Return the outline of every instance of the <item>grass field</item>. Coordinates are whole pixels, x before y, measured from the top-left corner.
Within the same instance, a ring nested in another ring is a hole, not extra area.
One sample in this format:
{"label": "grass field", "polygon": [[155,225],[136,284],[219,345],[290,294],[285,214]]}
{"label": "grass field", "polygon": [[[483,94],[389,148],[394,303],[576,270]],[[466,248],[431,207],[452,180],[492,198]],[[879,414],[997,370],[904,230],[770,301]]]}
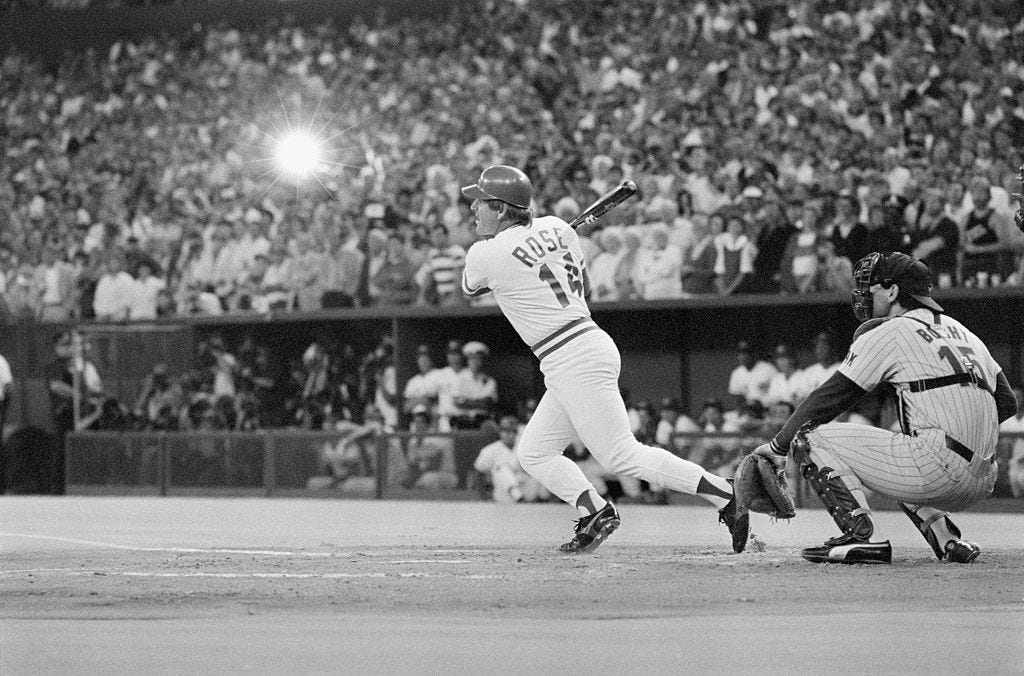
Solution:
{"label": "grass field", "polygon": [[799,558],[798,550],[834,534],[834,524],[821,510],[802,510],[792,522],[775,523],[754,514],[755,539],[745,554],[731,554],[726,531],[709,506],[622,506],[623,526],[593,556],[565,557],[555,552],[571,531],[572,510],[560,505],[503,506],[489,503],[231,498],[0,497],[0,673],[349,673],[358,674],[603,673],[1022,673],[1024,651],[1024,514],[966,512],[956,521],[984,550],[979,562],[965,567],[937,562],[906,518],[896,512],[878,512],[879,535],[894,542],[892,566],[813,565]]}

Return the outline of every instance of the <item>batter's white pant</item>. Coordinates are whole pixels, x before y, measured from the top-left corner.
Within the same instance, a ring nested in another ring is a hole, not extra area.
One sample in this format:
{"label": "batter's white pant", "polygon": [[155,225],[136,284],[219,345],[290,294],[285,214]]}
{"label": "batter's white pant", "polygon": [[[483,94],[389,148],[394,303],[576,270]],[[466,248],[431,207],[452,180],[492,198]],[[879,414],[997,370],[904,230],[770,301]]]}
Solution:
{"label": "batter's white pant", "polygon": [[[924,505],[950,511],[958,511],[991,494],[997,475],[997,464],[991,460],[992,452],[980,453],[974,448],[974,458],[969,462],[946,446],[944,431],[936,429],[920,430],[913,436],[864,425],[847,423],[830,423],[817,427],[806,435],[810,445],[810,459],[818,468],[829,467],[838,472],[859,502],[864,500],[863,487],[912,505]],[[860,506],[867,507],[866,501]]]}
{"label": "batter's white pant", "polygon": [[638,479],[684,493],[694,494],[704,471],[700,466],[675,456],[666,450],[641,444],[633,435],[618,384],[621,363],[618,350],[612,339],[602,330],[593,330],[575,338],[543,358],[540,365],[547,390],[540,400],[519,441],[517,452],[522,467],[561,500],[573,505],[581,494],[594,488],[577,465],[562,453],[577,434],[594,458],[611,473]]}

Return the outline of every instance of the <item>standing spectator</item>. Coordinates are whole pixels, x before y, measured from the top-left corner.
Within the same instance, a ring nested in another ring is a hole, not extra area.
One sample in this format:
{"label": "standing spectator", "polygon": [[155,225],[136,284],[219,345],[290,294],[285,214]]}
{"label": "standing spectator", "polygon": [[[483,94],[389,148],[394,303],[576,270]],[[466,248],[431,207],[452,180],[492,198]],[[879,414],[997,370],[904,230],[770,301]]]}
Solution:
{"label": "standing spectator", "polygon": [[852,289],[852,275],[853,267],[849,259],[835,254],[832,239],[820,239],[816,246],[816,277],[812,289],[824,293],[835,293],[848,294]]}
{"label": "standing spectator", "polygon": [[789,240],[782,261],[780,271],[780,285],[783,293],[795,293],[802,294],[814,291],[818,273],[818,243],[825,238],[821,232],[819,210],[815,205],[808,203],[802,207],[802,216],[797,225],[797,231]]}
{"label": "standing spectator", "polygon": [[870,251],[888,253],[899,251],[903,245],[903,233],[893,227],[893,221],[888,217],[886,208],[883,204],[877,203],[868,206],[868,219],[866,225],[866,231],[865,244]]}
{"label": "standing spectator", "polygon": [[384,263],[386,256],[386,245],[387,237],[383,230],[372,228],[366,233],[366,252],[362,262],[361,278],[359,296],[361,300],[361,305],[372,306],[380,303],[381,291],[375,282],[377,273]]}
{"label": "standing spectator", "polygon": [[100,321],[123,321],[129,318],[131,308],[130,303],[135,291],[135,280],[124,268],[124,261],[115,253],[107,256],[104,272],[97,284],[94,300],[94,310],[96,319]]}
{"label": "standing spectator", "polygon": [[41,291],[39,320],[46,322],[63,322],[70,318],[74,298],[75,276],[73,266],[61,260],[56,241],[45,244],[42,253],[42,261],[36,270],[36,285]]}
{"label": "standing spectator", "polygon": [[519,426],[518,422],[514,416],[503,416],[498,427],[499,439],[483,447],[474,461],[473,468],[487,479],[492,489],[492,500],[500,503],[533,502],[544,501],[550,496],[549,492],[522,469],[516,454]]}
{"label": "standing spectator", "polygon": [[398,232],[390,232],[387,237],[384,260],[373,278],[373,284],[380,290],[379,303],[383,305],[407,305],[412,303],[418,295],[418,289],[415,281],[416,271],[407,253],[404,241]]}
{"label": "standing spectator", "polygon": [[909,248],[911,256],[925,262],[928,266],[934,284],[942,288],[949,288],[956,277],[959,235],[959,231],[955,222],[943,213],[943,194],[940,188],[933,188],[926,189],[923,210],[909,232]]}
{"label": "standing spectator", "polygon": [[736,351],[737,366],[731,371],[727,391],[733,397],[735,402],[733,408],[740,411],[747,403],[756,401],[765,404],[770,383],[776,372],[776,368],[766,361],[755,358],[750,342],[742,340],[737,344]]}
{"label": "standing spectator", "polygon": [[744,222],[738,214],[732,213],[726,217],[726,231],[715,238],[716,256],[715,270],[716,274],[716,285],[720,294],[729,295],[742,285],[748,275],[753,274],[754,247],[746,235]]}
{"label": "standing spectator", "polygon": [[27,263],[22,263],[17,267],[8,281],[5,299],[8,311],[14,321],[36,320],[40,317],[42,290],[38,284],[37,278],[31,265]]}
{"label": "standing spectator", "polygon": [[460,374],[453,395],[453,401],[457,410],[450,420],[451,425],[458,429],[479,429],[485,421],[491,417],[498,398],[497,382],[494,378],[482,371],[484,360],[489,354],[489,349],[484,343],[477,341],[470,341],[462,348],[468,365]]}
{"label": "standing spectator", "polygon": [[430,413],[432,418],[435,418],[438,402],[439,388],[435,374],[437,370],[435,369],[429,346],[422,344],[417,347],[417,373],[407,381],[403,394],[403,412],[409,416],[415,406],[425,406]]}
{"label": "standing spectator", "polygon": [[639,298],[639,293],[635,275],[640,254],[641,238],[633,227],[625,229],[623,240],[625,250],[615,270],[614,278],[619,300],[630,300]]}
{"label": "standing spectator", "polygon": [[129,308],[129,319],[134,320],[149,320],[157,318],[157,294],[166,287],[164,280],[153,275],[152,263],[144,260],[139,263],[137,277],[134,281],[132,293],[128,302]]}
{"label": "standing spectator", "polygon": [[873,250],[868,248],[867,235],[867,229],[858,219],[860,207],[855,196],[851,192],[845,191],[840,193],[836,202],[836,215],[824,230],[833,245],[835,255],[845,257],[850,261],[851,265]]}
{"label": "standing spectator", "polygon": [[327,275],[324,281],[325,292],[322,301],[323,308],[353,307],[358,297],[360,281],[360,276],[364,261],[364,254],[357,249],[347,245],[350,229],[346,223],[344,230],[338,234],[339,243],[335,247],[328,263]]}
{"label": "standing spectator", "polygon": [[438,390],[437,421],[439,431],[448,432],[452,429],[451,418],[459,413],[454,400],[461,374],[466,368],[462,342],[456,340],[452,340],[447,343],[446,356],[446,365],[432,372]]}
{"label": "standing spectator", "polygon": [[717,236],[724,232],[724,220],[720,213],[708,217],[696,214],[693,219],[693,243],[684,253],[682,269],[682,290],[684,295],[699,295],[715,293],[715,264],[717,253],[714,241]]}
{"label": "standing spectator", "polygon": [[967,216],[964,235],[962,274],[964,282],[979,280],[1000,272],[1000,256],[1002,249],[1001,234],[1007,230],[1009,225],[1003,222],[991,204],[991,185],[986,177],[978,175],[971,180],[969,188],[975,208]]}
{"label": "standing spectator", "polygon": [[759,227],[755,242],[756,254],[753,261],[753,272],[737,292],[743,293],[778,293],[780,289],[780,270],[788,242],[797,231],[795,227],[788,219],[778,200],[768,200],[758,214],[756,222]]}

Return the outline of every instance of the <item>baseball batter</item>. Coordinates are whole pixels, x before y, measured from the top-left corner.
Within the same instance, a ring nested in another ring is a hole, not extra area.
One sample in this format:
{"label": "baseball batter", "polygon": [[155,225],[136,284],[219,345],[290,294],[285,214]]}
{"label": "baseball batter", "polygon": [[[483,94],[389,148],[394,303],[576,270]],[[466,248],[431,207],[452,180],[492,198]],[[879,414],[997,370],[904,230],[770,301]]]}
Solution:
{"label": "baseball batter", "polygon": [[564,553],[591,552],[619,526],[620,518],[615,506],[603,499],[576,465],[562,454],[576,432],[597,460],[611,472],[702,497],[720,509],[720,518],[732,532],[734,550],[742,551],[748,535],[735,529],[735,507],[730,482],[664,450],[639,443],[631,432],[626,409],[619,392],[620,355],[614,342],[591,318],[586,299],[589,282],[578,235],[565,221],[553,216],[533,218],[530,209],[532,188],[527,175],[512,166],[496,165],[483,170],[478,183],[462,188],[462,194],[473,201],[477,234],[485,239],[475,243],[467,254],[462,286],[469,297],[491,291],[507,319],[539,360],[547,389],[521,436],[517,452],[522,467],[551,492],[580,511],[573,539],[560,547]]}
{"label": "baseball batter", "polygon": [[[801,555],[813,562],[891,563],[891,543],[870,541],[874,530],[864,488],[893,497],[924,536],[938,559],[968,564],[981,553],[977,544],[961,539],[961,533],[944,510],[960,510],[990,494],[997,476],[995,455],[999,423],[1016,413],[1017,403],[1005,375],[980,339],[956,320],[944,315],[942,307],[930,297],[930,276],[926,265],[901,253],[873,253],[857,262],[854,274],[853,309],[862,324],[839,371],[809,395],[770,443],[754,450],[782,465],[789,449],[843,533],[820,546],[804,549]],[[901,430],[897,433],[867,425],[828,423],[866,393],[882,385],[895,397]]]}

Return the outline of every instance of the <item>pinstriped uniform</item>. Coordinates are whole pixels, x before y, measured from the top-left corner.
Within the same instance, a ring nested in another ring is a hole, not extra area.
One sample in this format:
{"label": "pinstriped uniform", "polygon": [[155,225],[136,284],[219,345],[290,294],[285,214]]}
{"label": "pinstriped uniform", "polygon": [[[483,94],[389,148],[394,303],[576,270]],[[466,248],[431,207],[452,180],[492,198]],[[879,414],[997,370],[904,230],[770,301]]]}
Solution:
{"label": "pinstriped uniform", "polygon": [[621,362],[616,344],[590,317],[583,286],[584,259],[577,234],[563,220],[550,216],[533,219],[531,225],[511,227],[475,244],[468,250],[462,284],[464,293],[473,297],[489,289],[516,332],[538,357],[547,389],[520,437],[517,453],[524,469],[563,501],[573,504],[581,494],[594,488],[576,464],[561,454],[577,433],[597,461],[611,472],[694,495],[704,471],[700,466],[675,456],[665,450],[643,445],[633,436],[618,385]]}
{"label": "pinstriped uniform", "polygon": [[[921,308],[887,320],[856,339],[839,371],[867,392],[882,384],[895,390],[901,432],[893,432],[863,425],[832,423],[820,426],[808,434],[812,460],[820,467],[827,466],[860,479],[866,487],[905,502],[957,511],[990,494],[996,478],[994,456],[998,434],[997,408],[992,394],[1000,368],[980,339],[956,320]],[[972,372],[977,376],[977,383],[959,383],[926,389],[913,384],[920,381]]]}

